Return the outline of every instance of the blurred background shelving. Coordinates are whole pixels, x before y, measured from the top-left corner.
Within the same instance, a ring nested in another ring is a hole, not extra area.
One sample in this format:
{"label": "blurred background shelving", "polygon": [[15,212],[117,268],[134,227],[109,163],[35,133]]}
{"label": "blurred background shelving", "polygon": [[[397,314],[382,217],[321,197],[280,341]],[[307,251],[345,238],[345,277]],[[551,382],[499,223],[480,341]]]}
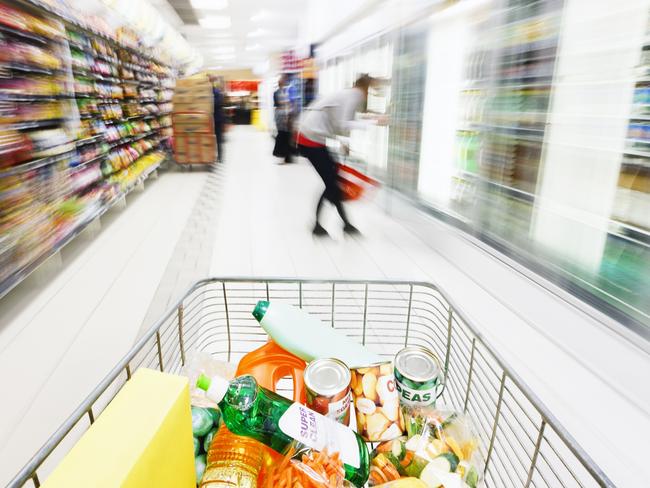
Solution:
{"label": "blurred background shelving", "polygon": [[175,74],[173,69],[140,50],[100,33],[45,4],[29,1],[15,5],[0,4],[0,138],[3,150],[0,166],[0,296],[5,294],[94,220],[99,217],[160,166],[167,158],[171,136],[171,99]]}

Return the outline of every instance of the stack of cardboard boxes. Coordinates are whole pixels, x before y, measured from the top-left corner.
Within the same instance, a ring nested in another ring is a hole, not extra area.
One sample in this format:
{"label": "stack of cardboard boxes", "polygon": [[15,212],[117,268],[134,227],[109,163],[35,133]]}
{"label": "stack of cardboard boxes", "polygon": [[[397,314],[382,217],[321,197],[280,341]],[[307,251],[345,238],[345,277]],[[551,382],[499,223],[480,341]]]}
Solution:
{"label": "stack of cardboard boxes", "polygon": [[177,80],[173,101],[174,156],[178,164],[210,164],[216,160],[216,140],[213,127],[213,97],[212,86],[208,78],[204,76],[198,76]]}

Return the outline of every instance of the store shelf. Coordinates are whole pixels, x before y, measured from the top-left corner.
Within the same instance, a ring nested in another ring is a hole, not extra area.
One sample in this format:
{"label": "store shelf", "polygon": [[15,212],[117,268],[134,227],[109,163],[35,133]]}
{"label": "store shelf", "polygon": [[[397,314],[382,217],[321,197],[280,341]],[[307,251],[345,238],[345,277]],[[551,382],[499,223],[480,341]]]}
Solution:
{"label": "store shelf", "polygon": [[68,94],[46,95],[42,95],[12,94],[8,93],[0,92],[0,101],[7,100],[5,101],[26,102],[58,101],[74,98],[74,95]]}
{"label": "store shelf", "polygon": [[0,177],[5,177],[19,174],[46,166],[54,164],[70,158],[75,152],[75,150],[70,150],[57,155],[36,159],[29,162],[7,168],[0,170]]}
{"label": "store shelf", "polygon": [[121,80],[117,78],[96,73],[84,69],[76,68],[71,69],[76,76],[83,78],[87,78],[103,82],[117,84],[121,83]]}
{"label": "store shelf", "polygon": [[117,147],[135,142],[139,140],[150,136],[155,134],[155,130],[151,130],[143,134],[139,134],[134,136],[128,136],[125,138],[120,139],[120,140],[110,144],[110,148],[111,150]]}
{"label": "store shelf", "polygon": [[100,142],[104,142],[104,134],[94,136],[83,139],[77,140],[76,143],[77,147],[81,147],[90,144],[94,144]]}
{"label": "store shelf", "polygon": [[632,138],[630,138],[625,141],[629,144],[637,144],[648,145],[650,144],[650,140],[640,139]]}
{"label": "store shelf", "polygon": [[49,258],[61,250],[90,225],[94,221],[102,216],[118,202],[128,195],[135,187],[146,180],[150,175],[160,167],[161,162],[149,168],[141,175],[136,180],[130,187],[102,205],[101,203],[97,208],[80,218],[78,222],[72,225],[70,230],[59,239],[53,247],[35,257],[29,264],[16,271],[0,282],[0,299],[8,293],[17,285],[40,267]]}
{"label": "store shelf", "polygon": [[44,120],[40,120],[24,122],[13,123],[7,124],[2,124],[3,128],[10,130],[26,130],[31,129],[46,128],[50,127],[59,126],[67,122],[69,119],[46,119]]}
{"label": "store shelf", "polygon": [[632,149],[624,149],[624,154],[639,156],[643,157],[650,158],[650,151],[643,151]]}
{"label": "store shelf", "polygon": [[62,70],[52,69],[44,67],[23,63],[19,63],[14,62],[10,63],[6,63],[2,65],[3,68],[15,71],[26,73],[30,73],[42,75],[47,75],[51,76],[55,74],[59,74],[63,72]]}
{"label": "store shelf", "polygon": [[0,32],[22,38],[23,39],[37,42],[45,45],[53,41],[52,39],[34,33],[12,28],[1,23],[0,24]]}
{"label": "store shelf", "polygon": [[96,162],[100,161],[106,157],[107,156],[108,156],[109,151],[107,151],[94,157],[86,161],[82,162],[75,166],[74,165],[75,168],[80,167],[86,166]]}

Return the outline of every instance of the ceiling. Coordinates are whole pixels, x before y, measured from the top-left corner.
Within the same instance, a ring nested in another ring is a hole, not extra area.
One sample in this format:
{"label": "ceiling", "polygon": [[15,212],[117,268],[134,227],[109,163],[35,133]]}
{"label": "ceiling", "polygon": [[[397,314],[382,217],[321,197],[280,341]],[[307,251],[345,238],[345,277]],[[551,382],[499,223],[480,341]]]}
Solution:
{"label": "ceiling", "polygon": [[[299,27],[299,21],[306,11],[307,0],[149,0],[152,5],[157,8],[167,21],[179,31],[203,56],[203,67],[217,69],[242,68],[252,68],[263,63],[269,58],[269,54],[293,47],[297,42]],[[196,8],[205,6],[209,8]]]}

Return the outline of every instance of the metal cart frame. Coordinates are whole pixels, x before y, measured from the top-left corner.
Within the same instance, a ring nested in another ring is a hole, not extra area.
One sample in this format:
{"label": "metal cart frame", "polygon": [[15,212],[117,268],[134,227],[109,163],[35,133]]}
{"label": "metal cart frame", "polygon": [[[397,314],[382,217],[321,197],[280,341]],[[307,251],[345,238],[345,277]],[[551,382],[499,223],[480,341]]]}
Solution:
{"label": "metal cart frame", "polygon": [[[481,453],[486,463],[483,487],[611,487],[615,486],[531,390],[481,335],[459,306],[434,285],[422,282],[227,278],[210,278],[198,282],[143,335],[133,347],[59,428],[10,483],[9,487],[39,486],[39,472],[43,475],[52,470],[61,457],[96,418],[138,367],[147,367],[178,374],[192,350],[207,351],[219,359],[233,361],[266,342],[267,336],[250,313],[259,299],[280,301],[304,308],[327,324],[390,358],[405,345],[423,345],[435,351],[444,362],[446,388],[441,398],[442,402],[469,413],[481,440]],[[291,390],[288,379],[280,388]]]}

